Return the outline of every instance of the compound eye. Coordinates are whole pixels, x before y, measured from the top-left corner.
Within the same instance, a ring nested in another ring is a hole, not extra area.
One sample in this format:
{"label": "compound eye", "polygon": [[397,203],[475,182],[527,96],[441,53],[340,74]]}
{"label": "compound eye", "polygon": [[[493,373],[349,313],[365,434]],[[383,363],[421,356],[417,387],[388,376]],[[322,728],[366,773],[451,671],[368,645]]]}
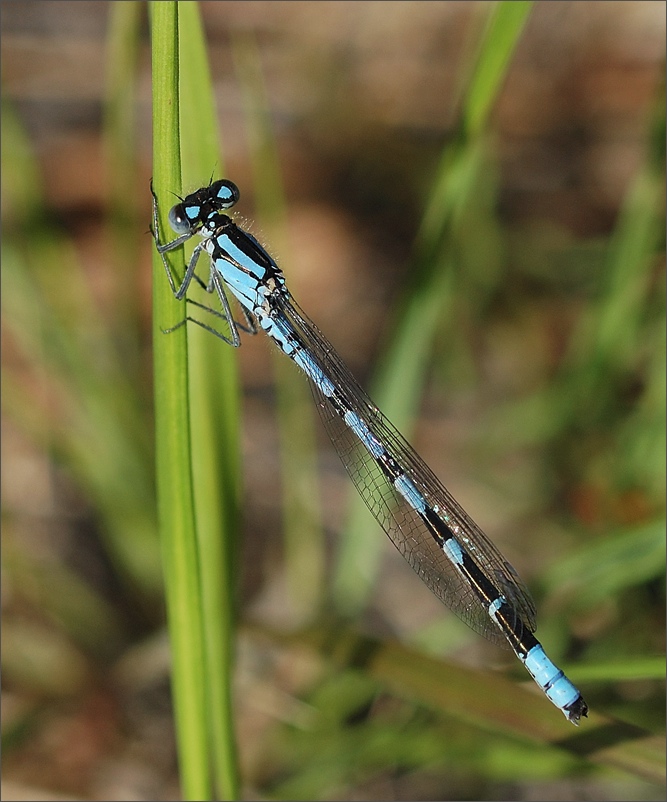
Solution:
{"label": "compound eye", "polygon": [[228,209],[237,203],[240,197],[240,193],[236,185],[228,179],[222,179],[215,182],[211,185],[211,193],[216,202],[216,206],[221,209]]}
{"label": "compound eye", "polygon": [[178,234],[187,234],[191,229],[191,222],[186,212],[184,204],[181,203],[174,206],[170,209],[168,217],[169,223],[174,232]]}

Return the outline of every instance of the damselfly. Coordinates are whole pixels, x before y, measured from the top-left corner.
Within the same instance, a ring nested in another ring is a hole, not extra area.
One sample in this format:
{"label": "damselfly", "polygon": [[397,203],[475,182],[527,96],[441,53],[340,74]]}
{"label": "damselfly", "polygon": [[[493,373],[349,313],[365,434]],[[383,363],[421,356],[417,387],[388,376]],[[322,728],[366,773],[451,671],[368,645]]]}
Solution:
{"label": "damselfly", "polygon": [[[360,495],[399,551],[434,594],[472,628],[498,645],[510,646],[544,693],[575,725],[587,712],[588,707],[577,689],[549,658],[533,634],[536,627],[536,613],[532,598],[512,567],[444,487],[411,446],[373,404],[328,341],[292,298],[281,270],[257,240],[223,213],[239,201],[239,189],[229,180],[218,180],[180,200],[169,212],[169,222],[177,237],[169,242],[160,242],[157,198],[153,192],[153,235],[175,298],[183,299],[193,278],[218,297],[229,332],[229,337],[198,320],[186,317],[232,345],[240,346],[239,328],[253,333],[261,328],[308,377],[325,428]],[[195,234],[203,238],[196,246],[180,285],[175,282],[164,253],[182,245]],[[210,272],[206,283],[194,271],[202,251],[210,256]],[[245,324],[233,320],[227,292],[231,293],[239,303]]]}

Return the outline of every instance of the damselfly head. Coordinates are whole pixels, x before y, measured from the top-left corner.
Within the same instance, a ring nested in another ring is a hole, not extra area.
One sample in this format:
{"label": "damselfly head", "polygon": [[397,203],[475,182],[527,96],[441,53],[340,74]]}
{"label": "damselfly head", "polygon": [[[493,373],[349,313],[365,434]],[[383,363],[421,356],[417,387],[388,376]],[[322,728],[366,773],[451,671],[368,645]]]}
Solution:
{"label": "damselfly head", "polygon": [[171,227],[177,234],[182,235],[193,233],[216,213],[230,208],[236,204],[240,197],[240,192],[234,183],[226,179],[221,179],[187,196],[171,208],[168,219]]}

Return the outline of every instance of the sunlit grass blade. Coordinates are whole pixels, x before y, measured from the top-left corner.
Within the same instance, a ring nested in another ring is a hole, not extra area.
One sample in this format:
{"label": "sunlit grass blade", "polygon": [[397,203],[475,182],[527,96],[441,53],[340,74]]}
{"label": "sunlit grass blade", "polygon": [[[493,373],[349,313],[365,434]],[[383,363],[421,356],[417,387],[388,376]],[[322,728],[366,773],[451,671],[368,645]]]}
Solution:
{"label": "sunlit grass blade", "polygon": [[[188,388],[187,338],[185,325],[165,337],[161,332],[183,319],[185,305],[176,301],[166,280],[162,261],[156,251],[153,256],[154,338],[154,377],[158,506],[172,661],[172,686],[182,788],[185,799],[211,799],[209,735],[205,693],[206,679],[202,602],[192,480]],[[150,4],[152,37],[154,187],[160,203],[161,232],[168,232],[167,211],[170,207],[171,192],[181,192],[181,168],[179,122],[179,64],[177,3],[155,2]],[[183,262],[181,256],[176,274],[183,275]]]}
{"label": "sunlit grass blade", "polygon": [[580,664],[577,667],[577,678],[583,682],[614,682],[623,681],[654,680],[664,684],[664,679],[667,672],[667,662],[664,655],[652,657],[633,657],[629,656],[623,659],[610,660],[605,662]]}
{"label": "sunlit grass blade", "polygon": [[483,36],[469,88],[467,89],[463,112],[463,124],[467,136],[473,138],[485,130],[493,106],[504,81],[519,38],[534,3],[521,0],[517,2],[498,2],[489,17],[486,30]]}
{"label": "sunlit grass blade", "polygon": [[[240,407],[236,351],[198,327],[190,326],[188,330],[189,378],[195,511],[200,560],[207,679],[206,704],[210,721],[212,770],[218,798],[238,799],[239,783],[235,741],[232,690],[234,661],[240,481],[241,469],[239,454]],[[205,41],[198,3],[179,3],[181,148],[184,184],[189,190],[205,184],[210,178],[224,175],[215,105]]]}

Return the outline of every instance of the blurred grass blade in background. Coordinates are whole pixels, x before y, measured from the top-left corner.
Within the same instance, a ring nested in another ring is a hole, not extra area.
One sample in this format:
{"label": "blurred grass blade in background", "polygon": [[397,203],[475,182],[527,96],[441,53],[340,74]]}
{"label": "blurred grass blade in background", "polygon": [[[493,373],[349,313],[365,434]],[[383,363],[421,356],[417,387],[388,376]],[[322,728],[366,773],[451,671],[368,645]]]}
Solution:
{"label": "blurred grass blade in background", "polygon": [[[319,613],[324,596],[324,565],[325,559],[317,465],[315,419],[312,396],[307,383],[290,362],[277,349],[271,348],[276,386],[277,411],[280,441],[285,569],[289,596],[296,620],[303,621]],[[290,253],[287,236],[287,212],[280,170],[280,162],[269,113],[269,100],[266,93],[257,43],[249,34],[237,34],[232,41],[236,70],[243,94],[246,124],[250,145],[258,223],[267,234],[278,262],[289,275]]]}
{"label": "blurred grass blade in background", "polygon": [[[138,604],[149,603],[159,589],[160,577],[155,532],[149,434],[142,424],[143,402],[113,339],[72,245],[54,225],[49,225],[40,195],[41,186],[27,141],[11,108],[4,101],[2,117],[2,144],[4,152],[11,151],[11,158],[3,156],[3,201],[16,235],[6,225],[3,239],[2,302],[4,328],[29,369],[26,373],[3,360],[3,408],[33,438],[58,453],[97,506],[102,520],[101,532],[111,558]],[[42,389],[40,393],[31,392],[26,382],[32,372]]]}
{"label": "blurred grass blade in background", "polygon": [[[463,98],[461,111],[463,123],[458,137],[443,149],[437,174],[427,200],[408,275],[410,279],[394,317],[389,341],[372,384],[370,395],[382,411],[409,440],[414,417],[423,392],[428,359],[435,331],[442,320],[453,320],[461,271],[455,260],[457,249],[457,223],[480,188],[480,182],[492,158],[487,126],[488,117],[502,87],[516,46],[531,8],[531,3],[502,2],[490,7],[488,23],[478,46],[476,61]],[[338,609],[348,615],[358,612],[368,599],[379,569],[380,556],[385,545],[364,504],[355,494],[349,505],[349,517],[341,539],[333,587],[334,600]],[[477,237],[493,243],[494,220],[477,218]],[[498,257],[488,248],[487,270]]]}

